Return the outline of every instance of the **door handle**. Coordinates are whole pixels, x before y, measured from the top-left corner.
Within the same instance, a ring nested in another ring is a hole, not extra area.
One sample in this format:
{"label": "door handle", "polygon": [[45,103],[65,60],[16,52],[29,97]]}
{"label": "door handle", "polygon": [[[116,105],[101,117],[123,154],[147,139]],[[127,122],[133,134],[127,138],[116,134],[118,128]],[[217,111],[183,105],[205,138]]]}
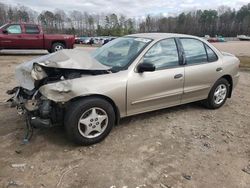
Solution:
{"label": "door handle", "polygon": [[178,79],[183,77],[183,74],[176,74],[174,77],[174,79]]}
{"label": "door handle", "polygon": [[217,72],[221,72],[223,69],[224,68],[220,67],[216,69]]}

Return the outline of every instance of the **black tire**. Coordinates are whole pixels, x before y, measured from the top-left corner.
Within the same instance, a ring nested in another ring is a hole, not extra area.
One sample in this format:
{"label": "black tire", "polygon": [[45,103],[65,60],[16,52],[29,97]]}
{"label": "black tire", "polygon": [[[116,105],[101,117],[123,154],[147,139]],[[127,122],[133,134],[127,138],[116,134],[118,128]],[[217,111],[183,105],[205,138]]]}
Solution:
{"label": "black tire", "polygon": [[[225,103],[228,97],[229,93],[229,83],[226,79],[222,78],[220,78],[220,79],[216,81],[216,82],[210,91],[208,98],[204,101],[205,108],[206,107],[210,109],[217,109],[223,106]],[[226,90],[226,94],[224,99],[218,104],[215,102],[215,92],[218,87],[222,85],[223,86],[225,86]]]}
{"label": "black tire", "polygon": [[[64,120],[64,124],[67,134],[69,138],[70,139],[77,144],[82,145],[90,145],[95,144],[105,139],[105,137],[109,134],[113,127],[115,123],[115,113],[113,108],[111,104],[105,100],[97,97],[88,97],[90,98],[86,98],[78,100],[72,103],[66,111],[66,115]],[[83,114],[87,111],[93,108],[99,108],[105,111],[107,115],[108,119],[108,124],[107,122],[106,128],[99,136],[92,138],[88,138],[82,135],[79,129],[78,130],[78,125],[79,121]]]}
{"label": "black tire", "polygon": [[55,43],[53,43],[51,50],[48,51],[51,53],[64,49],[65,49],[65,45],[63,43],[57,42]]}

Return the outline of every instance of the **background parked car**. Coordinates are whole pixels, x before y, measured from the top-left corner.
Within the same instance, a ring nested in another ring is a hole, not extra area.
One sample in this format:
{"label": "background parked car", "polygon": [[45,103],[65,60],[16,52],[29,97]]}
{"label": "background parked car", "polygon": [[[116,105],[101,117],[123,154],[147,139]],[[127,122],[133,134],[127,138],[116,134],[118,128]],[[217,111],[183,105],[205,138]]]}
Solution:
{"label": "background parked car", "polygon": [[75,44],[88,44],[90,40],[90,37],[75,37]]}
{"label": "background parked car", "polygon": [[11,24],[6,24],[0,27],[0,50],[3,49],[44,49],[49,51],[50,52],[54,52],[63,49],[67,48],[68,49],[72,49],[74,46],[75,38],[73,35],[55,34],[44,34],[42,28],[38,25],[34,24],[20,23],[9,23]]}
{"label": "background parked car", "polygon": [[209,35],[205,35],[205,39],[209,42],[226,42],[225,38],[221,36],[217,36],[217,35],[214,37],[210,37]]}
{"label": "background parked car", "polygon": [[75,44],[81,44],[81,37],[75,37]]}

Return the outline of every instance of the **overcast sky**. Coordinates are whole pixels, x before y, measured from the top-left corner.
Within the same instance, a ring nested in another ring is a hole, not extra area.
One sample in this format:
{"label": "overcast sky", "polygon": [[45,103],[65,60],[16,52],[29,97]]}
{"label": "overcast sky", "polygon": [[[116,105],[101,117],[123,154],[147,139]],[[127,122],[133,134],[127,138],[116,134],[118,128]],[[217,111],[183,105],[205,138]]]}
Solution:
{"label": "overcast sky", "polygon": [[43,10],[48,10],[61,9],[67,11],[76,10],[85,11],[91,13],[112,13],[123,14],[129,17],[140,17],[144,16],[148,14],[163,14],[164,16],[173,15],[177,14],[183,11],[199,9],[208,9],[212,8],[215,9],[219,6],[224,5],[237,9],[243,5],[250,3],[250,0],[206,0],[204,3],[204,0],[4,0],[0,0],[2,2],[6,4],[15,5],[24,5],[29,7],[39,12]]}

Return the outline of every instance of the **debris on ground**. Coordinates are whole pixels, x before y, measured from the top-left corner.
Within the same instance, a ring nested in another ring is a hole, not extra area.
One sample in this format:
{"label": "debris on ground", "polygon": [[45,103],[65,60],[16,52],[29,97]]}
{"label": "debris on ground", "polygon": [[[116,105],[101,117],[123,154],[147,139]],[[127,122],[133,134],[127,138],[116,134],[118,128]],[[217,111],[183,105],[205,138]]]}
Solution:
{"label": "debris on ground", "polygon": [[7,188],[14,187],[14,186],[17,187],[21,186],[24,184],[22,182],[13,180],[10,180],[7,185]]}
{"label": "debris on ground", "polygon": [[160,145],[161,147],[162,143],[158,141],[158,142],[155,143],[159,145]]}
{"label": "debris on ground", "polygon": [[140,185],[135,187],[138,188],[146,187],[146,185],[144,184]]}
{"label": "debris on ground", "polygon": [[17,154],[21,154],[22,152],[22,150],[15,150],[16,155]]}
{"label": "debris on ground", "polygon": [[62,181],[65,175],[76,168],[80,167],[78,166],[80,165],[77,165],[72,167],[70,166],[69,165],[69,169],[65,170],[61,176],[58,182],[56,187],[60,187]]}
{"label": "debris on ground", "polygon": [[160,183],[160,187],[163,188],[172,188],[172,186],[166,185],[162,183]]}
{"label": "debris on ground", "polygon": [[11,164],[11,167],[14,168],[25,168],[26,164],[24,163],[20,164]]}
{"label": "debris on ground", "polygon": [[191,175],[183,174],[182,176],[187,180],[191,180],[192,178],[192,176]]}
{"label": "debris on ground", "polygon": [[211,149],[211,147],[210,143],[206,142],[202,145],[209,149],[210,147]]}
{"label": "debris on ground", "polygon": [[250,175],[250,163],[249,165],[242,169],[242,171]]}

